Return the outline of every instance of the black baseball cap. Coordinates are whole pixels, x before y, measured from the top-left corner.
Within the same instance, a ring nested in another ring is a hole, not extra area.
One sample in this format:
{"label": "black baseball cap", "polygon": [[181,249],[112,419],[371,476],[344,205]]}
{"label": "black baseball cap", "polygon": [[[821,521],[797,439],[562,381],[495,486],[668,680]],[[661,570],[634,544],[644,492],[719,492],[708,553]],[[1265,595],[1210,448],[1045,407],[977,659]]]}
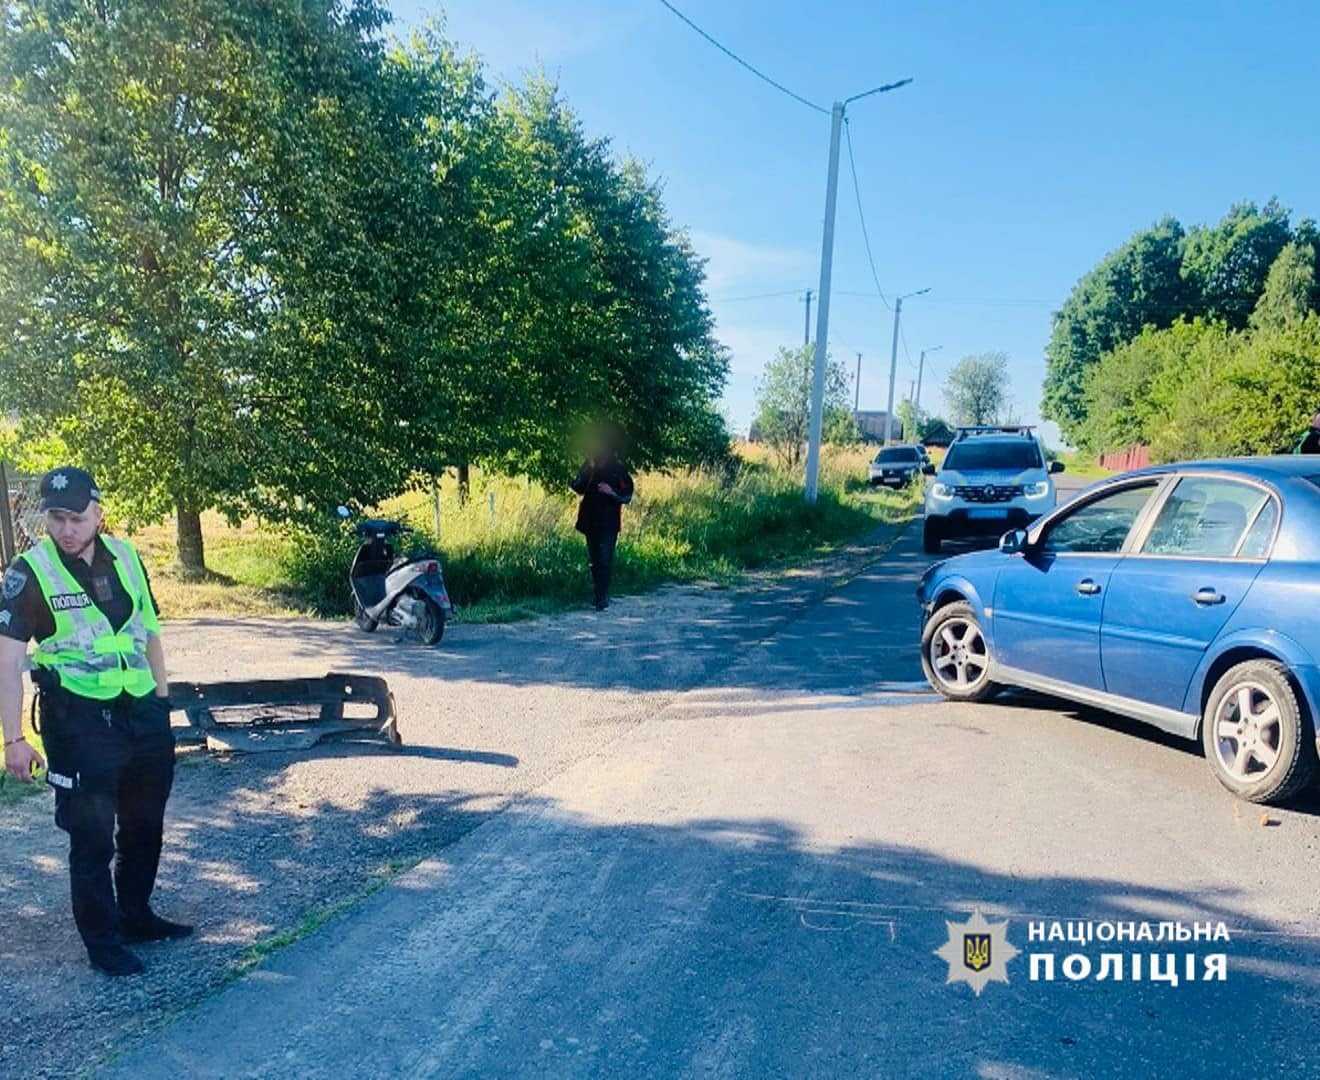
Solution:
{"label": "black baseball cap", "polygon": [[75,513],[82,513],[92,501],[101,502],[101,493],[92,475],[87,471],[71,466],[66,466],[51,470],[44,475],[40,483],[40,511],[63,510]]}

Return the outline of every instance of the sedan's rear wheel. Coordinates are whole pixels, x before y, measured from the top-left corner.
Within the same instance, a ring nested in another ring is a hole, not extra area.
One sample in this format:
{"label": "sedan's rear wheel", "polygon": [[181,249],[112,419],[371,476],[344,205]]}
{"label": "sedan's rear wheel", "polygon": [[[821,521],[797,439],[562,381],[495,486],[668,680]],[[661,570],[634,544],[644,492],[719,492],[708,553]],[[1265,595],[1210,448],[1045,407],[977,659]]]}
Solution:
{"label": "sedan's rear wheel", "polygon": [[946,698],[958,701],[981,701],[995,693],[999,687],[989,679],[990,655],[986,638],[972,606],[965,602],[956,602],[936,611],[928,621],[922,636],[922,657],[923,669],[930,684]]}
{"label": "sedan's rear wheel", "polygon": [[1219,680],[1210,696],[1202,719],[1202,739],[1206,758],[1218,780],[1238,797],[1257,803],[1284,801],[1308,784],[1315,772],[1316,756],[1313,731],[1283,664],[1255,659],[1234,666]]}

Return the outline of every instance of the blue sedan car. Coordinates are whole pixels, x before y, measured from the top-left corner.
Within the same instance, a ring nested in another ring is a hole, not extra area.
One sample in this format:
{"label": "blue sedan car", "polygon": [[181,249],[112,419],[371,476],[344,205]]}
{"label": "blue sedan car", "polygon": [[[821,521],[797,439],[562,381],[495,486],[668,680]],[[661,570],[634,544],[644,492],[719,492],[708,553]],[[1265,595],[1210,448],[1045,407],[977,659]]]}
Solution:
{"label": "blue sedan car", "polygon": [[934,689],[953,701],[983,701],[1005,684],[1025,687],[1132,717],[1188,739],[1200,739],[1212,772],[1234,794],[1255,802],[1281,801],[1309,784],[1317,765],[1316,719],[1320,696],[1320,462],[1315,457],[1281,457],[1199,462],[1148,468],[1103,481],[1026,529],[1005,534],[997,549],[936,562],[925,572],[917,592],[923,608],[922,663]]}

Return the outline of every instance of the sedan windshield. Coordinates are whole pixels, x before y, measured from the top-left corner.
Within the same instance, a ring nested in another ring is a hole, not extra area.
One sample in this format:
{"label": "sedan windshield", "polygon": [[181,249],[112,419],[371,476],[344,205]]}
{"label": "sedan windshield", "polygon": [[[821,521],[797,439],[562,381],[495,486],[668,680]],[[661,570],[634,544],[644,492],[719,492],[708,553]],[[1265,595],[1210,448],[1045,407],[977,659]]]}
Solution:
{"label": "sedan windshield", "polygon": [[912,447],[893,447],[882,450],[875,459],[876,463],[915,463],[918,459],[918,452]]}
{"label": "sedan windshield", "polygon": [[963,471],[994,470],[1015,471],[1042,468],[1042,463],[1039,449],[1033,440],[985,440],[971,439],[957,442],[950,449],[944,463],[944,469]]}

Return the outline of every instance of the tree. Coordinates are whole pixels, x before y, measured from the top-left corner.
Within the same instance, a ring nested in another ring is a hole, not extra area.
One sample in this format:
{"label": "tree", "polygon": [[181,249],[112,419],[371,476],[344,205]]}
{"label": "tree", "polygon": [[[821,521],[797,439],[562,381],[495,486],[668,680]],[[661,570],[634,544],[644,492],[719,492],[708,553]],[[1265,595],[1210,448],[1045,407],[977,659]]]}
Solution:
{"label": "tree", "polygon": [[995,422],[1009,405],[1009,360],[1004,352],[987,352],[965,357],[951,370],[946,380],[943,392],[953,414],[955,423],[962,425],[986,424]]}
{"label": "tree", "polygon": [[1257,329],[1281,329],[1300,324],[1310,312],[1320,311],[1320,280],[1317,280],[1318,250],[1315,244],[1295,241],[1286,245],[1272,264],[1262,292],[1251,317],[1251,325]]}
{"label": "tree", "polygon": [[924,421],[924,412],[917,409],[911,399],[905,399],[896,407],[895,414],[901,423],[900,436],[904,442],[913,442],[917,440]]}
{"label": "tree", "polygon": [[1182,226],[1169,216],[1130,238],[1079,280],[1054,318],[1051,338],[1046,348],[1046,377],[1043,390],[1042,415],[1057,422],[1067,441],[1075,442],[1085,415],[1085,377],[1090,367],[1105,353],[1136,337],[1146,325],[1165,327],[1187,312],[1189,290],[1182,274],[1182,252],[1185,236]]}
{"label": "tree", "polygon": [[[755,424],[760,436],[776,453],[787,466],[795,468],[800,463],[809,434],[814,345],[805,345],[794,348],[781,347],[767,365],[757,389],[757,416]],[[856,441],[856,431],[848,401],[848,376],[841,362],[827,358],[822,437],[829,441]]]}
{"label": "tree", "polygon": [[1134,341],[1103,357],[1088,380],[1088,414],[1082,446],[1098,452],[1137,443],[1150,445],[1155,461],[1286,452],[1292,449],[1320,400],[1320,314],[1312,313],[1289,326],[1240,331],[1203,320],[1182,321],[1164,330],[1147,329]]}
{"label": "tree", "polygon": [[[380,50],[373,37],[387,16],[374,1],[236,0],[225,5],[184,0],[108,0],[95,4],[11,3],[0,37],[0,252],[0,323],[6,332],[0,362],[0,398],[32,428],[57,431],[80,461],[98,470],[132,518],[149,519],[174,510],[181,564],[192,573],[204,569],[200,512],[213,505],[237,512],[246,494],[279,479],[284,454],[308,446],[342,459],[356,432],[369,431],[390,372],[370,363],[389,349],[360,346],[387,316],[369,216],[369,179],[391,174],[379,157],[368,112]],[[350,311],[361,332],[345,333]],[[318,460],[321,476],[338,471]]]}
{"label": "tree", "polygon": [[1263,208],[1249,202],[1237,203],[1217,225],[1192,229],[1187,236],[1180,274],[1192,290],[1184,313],[1225,322],[1236,330],[1246,327],[1264,289],[1271,268],[1292,235],[1288,211],[1271,199]]}
{"label": "tree", "polygon": [[955,433],[953,428],[944,418],[932,416],[925,419],[920,426],[919,437],[922,442],[934,445],[947,445],[952,442]]}
{"label": "tree", "polygon": [[728,435],[716,407],[728,365],[703,294],[703,263],[665,214],[659,189],[635,163],[617,163],[542,79],[494,101],[478,66],[430,28],[388,53],[378,35],[388,16],[378,0],[104,0],[94,5],[16,0],[0,30],[0,408],[14,409],[29,429],[56,432],[81,462],[97,470],[133,520],[177,515],[180,560],[190,572],[205,568],[200,515],[207,508],[313,526],[339,501],[369,507],[452,466],[472,463],[558,480],[571,465],[571,436],[585,421],[608,417],[630,433],[636,467],[705,462],[727,453]]}

